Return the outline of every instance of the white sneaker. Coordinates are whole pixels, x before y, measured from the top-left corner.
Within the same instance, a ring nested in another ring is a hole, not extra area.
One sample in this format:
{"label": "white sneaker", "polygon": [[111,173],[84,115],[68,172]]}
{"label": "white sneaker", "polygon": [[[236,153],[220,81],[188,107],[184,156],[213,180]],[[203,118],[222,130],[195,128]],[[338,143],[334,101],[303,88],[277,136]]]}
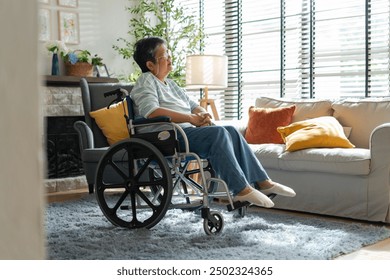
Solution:
{"label": "white sneaker", "polygon": [[272,187],[265,189],[260,189],[261,192],[266,195],[274,194],[283,196],[292,197],[296,196],[296,195],[295,191],[291,188],[276,182],[271,181]]}
{"label": "white sneaker", "polygon": [[250,188],[250,190],[247,194],[241,195],[240,194],[236,195],[233,199],[233,201],[248,202],[254,205],[267,208],[272,208],[274,205],[273,201],[268,197],[259,191],[253,188],[253,187],[248,186],[245,188]]}

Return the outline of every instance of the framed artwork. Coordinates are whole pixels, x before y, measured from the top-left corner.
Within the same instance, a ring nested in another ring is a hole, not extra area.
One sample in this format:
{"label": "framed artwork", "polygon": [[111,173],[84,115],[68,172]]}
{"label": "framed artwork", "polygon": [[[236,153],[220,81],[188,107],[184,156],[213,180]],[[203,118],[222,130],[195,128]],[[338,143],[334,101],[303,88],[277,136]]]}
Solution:
{"label": "framed artwork", "polygon": [[59,34],[60,40],[68,44],[78,44],[79,42],[79,24],[78,13],[74,12],[70,12],[60,11],[58,12],[59,30]]}
{"label": "framed artwork", "polygon": [[69,7],[74,8],[78,7],[78,0],[58,0],[58,5],[64,7]]}
{"label": "framed artwork", "polygon": [[39,40],[42,41],[49,41],[51,38],[51,33],[50,14],[50,10],[48,9],[41,8],[40,10],[39,8],[38,18],[39,36]]}

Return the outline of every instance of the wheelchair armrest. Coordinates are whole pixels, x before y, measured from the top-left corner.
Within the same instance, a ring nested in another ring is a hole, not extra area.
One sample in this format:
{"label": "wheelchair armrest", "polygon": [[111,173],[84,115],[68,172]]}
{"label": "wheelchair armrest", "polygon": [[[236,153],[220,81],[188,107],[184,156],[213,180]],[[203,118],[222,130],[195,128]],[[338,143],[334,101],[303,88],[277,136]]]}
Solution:
{"label": "wheelchair armrest", "polygon": [[77,121],[74,123],[74,127],[78,134],[79,138],[79,143],[81,155],[84,149],[87,149],[94,148],[94,142],[92,130],[90,128],[84,121]]}
{"label": "wheelchair armrest", "polygon": [[149,124],[161,122],[171,122],[171,118],[170,117],[162,116],[161,117],[149,118],[151,119],[143,118],[138,118],[132,121],[134,125]]}

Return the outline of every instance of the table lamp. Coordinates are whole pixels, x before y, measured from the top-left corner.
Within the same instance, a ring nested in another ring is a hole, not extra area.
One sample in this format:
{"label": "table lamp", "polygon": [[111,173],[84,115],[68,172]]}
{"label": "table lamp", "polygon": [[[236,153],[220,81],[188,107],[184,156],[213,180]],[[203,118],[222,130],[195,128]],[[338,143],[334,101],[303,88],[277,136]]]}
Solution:
{"label": "table lamp", "polygon": [[217,55],[209,55],[204,54],[200,55],[191,55],[187,56],[186,63],[186,88],[191,89],[197,89],[201,88],[204,89],[204,94],[200,101],[200,105],[207,110],[207,107],[210,105],[215,120],[219,120],[218,113],[213,99],[208,99],[208,89],[222,89],[227,87],[227,63],[228,61],[227,56]]}

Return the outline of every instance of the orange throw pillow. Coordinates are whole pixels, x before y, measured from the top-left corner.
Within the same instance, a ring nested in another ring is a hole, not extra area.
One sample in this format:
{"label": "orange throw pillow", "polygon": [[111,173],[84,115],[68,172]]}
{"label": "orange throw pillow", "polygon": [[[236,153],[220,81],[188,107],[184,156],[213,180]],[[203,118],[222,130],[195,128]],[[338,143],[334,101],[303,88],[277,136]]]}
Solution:
{"label": "orange throw pillow", "polygon": [[277,127],[291,125],[292,117],[297,106],[293,105],[288,107],[274,108],[257,108],[252,105],[249,109],[249,119],[246,131],[245,136],[246,141],[250,144],[264,144],[266,143],[283,144],[284,142],[280,134],[277,130]]}

